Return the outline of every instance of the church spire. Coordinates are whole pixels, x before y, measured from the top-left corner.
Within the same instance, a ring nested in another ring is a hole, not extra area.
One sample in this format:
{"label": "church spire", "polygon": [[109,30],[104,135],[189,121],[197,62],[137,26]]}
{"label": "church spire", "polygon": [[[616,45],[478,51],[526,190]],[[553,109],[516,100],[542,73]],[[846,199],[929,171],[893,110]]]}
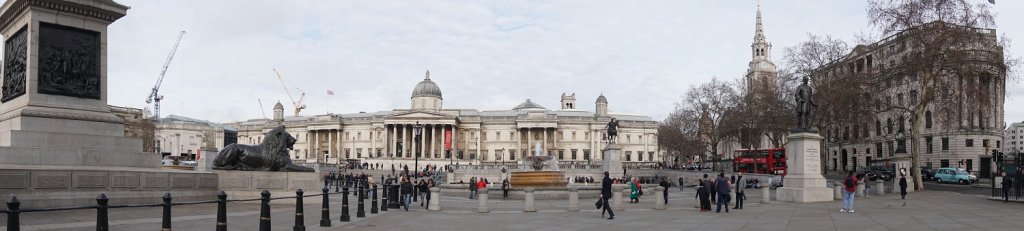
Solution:
{"label": "church spire", "polygon": [[758,2],[757,6],[756,17],[756,21],[754,41],[756,43],[766,43],[766,39],[764,35],[762,18],[761,14],[760,3]]}

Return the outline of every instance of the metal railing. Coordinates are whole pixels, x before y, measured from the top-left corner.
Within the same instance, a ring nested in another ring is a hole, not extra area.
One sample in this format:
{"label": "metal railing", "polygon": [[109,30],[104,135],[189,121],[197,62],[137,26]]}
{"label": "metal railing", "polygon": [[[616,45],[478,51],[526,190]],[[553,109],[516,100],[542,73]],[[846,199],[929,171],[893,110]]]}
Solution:
{"label": "metal railing", "polygon": [[[991,185],[992,197],[1001,199],[1004,198],[1004,195],[1007,195],[1006,199],[1011,200],[1019,201],[1024,200],[1024,174],[1015,174],[1011,175],[1009,174],[1004,178],[1009,178],[1013,184],[1007,189],[1005,189],[1001,186],[1002,182],[993,181]],[[1000,187],[996,187],[998,184]]]}
{"label": "metal railing", "polygon": [[[397,198],[397,192],[392,189],[389,196],[389,187],[395,189],[394,185],[386,185],[382,188],[384,196],[380,201],[384,206],[378,206],[378,188],[376,184],[369,188],[365,184],[326,180],[321,194],[305,194],[302,189],[296,190],[295,196],[271,197],[271,193],[266,190],[261,191],[259,199],[248,199],[228,200],[225,192],[221,191],[216,194],[217,200],[188,202],[172,202],[173,198],[170,193],[165,193],[162,198],[162,203],[154,204],[108,205],[111,198],[102,193],[97,197],[95,206],[85,206],[35,209],[20,209],[21,203],[16,196],[12,196],[6,201],[7,209],[0,212],[7,215],[7,231],[17,231],[21,229],[20,218],[22,214],[44,212],[96,209],[96,230],[109,230],[109,222],[108,209],[121,208],[162,207],[162,215],[161,230],[172,230],[171,213],[173,206],[205,204],[217,204],[215,231],[228,231],[227,212],[227,202],[237,202],[260,201],[259,231],[269,231],[271,223],[270,200],[296,199],[294,230],[305,230],[303,207],[303,197],[322,197],[322,203],[320,227],[331,227],[329,194],[343,194],[340,221],[345,222],[351,221],[348,198],[350,188],[355,188],[351,193],[356,193],[358,197],[356,217],[365,217],[364,199],[371,199],[370,214],[376,214],[380,211],[387,211],[388,197]],[[329,192],[332,184],[335,188],[335,192]],[[341,186],[343,183],[354,186]]]}

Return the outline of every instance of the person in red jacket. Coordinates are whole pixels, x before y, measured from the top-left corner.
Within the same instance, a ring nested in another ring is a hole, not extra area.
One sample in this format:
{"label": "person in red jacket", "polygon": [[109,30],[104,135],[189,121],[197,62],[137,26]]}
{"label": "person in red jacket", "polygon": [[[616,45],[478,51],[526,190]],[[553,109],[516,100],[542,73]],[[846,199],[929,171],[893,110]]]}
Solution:
{"label": "person in red jacket", "polygon": [[480,189],[485,188],[487,184],[485,180],[482,178],[478,180],[477,181],[477,187],[475,188]]}
{"label": "person in red jacket", "polygon": [[847,176],[844,180],[845,191],[843,192],[844,198],[843,210],[842,208],[839,212],[846,212],[853,213],[855,212],[853,208],[854,204],[854,199],[856,188],[857,188],[858,180],[853,171],[849,171]]}

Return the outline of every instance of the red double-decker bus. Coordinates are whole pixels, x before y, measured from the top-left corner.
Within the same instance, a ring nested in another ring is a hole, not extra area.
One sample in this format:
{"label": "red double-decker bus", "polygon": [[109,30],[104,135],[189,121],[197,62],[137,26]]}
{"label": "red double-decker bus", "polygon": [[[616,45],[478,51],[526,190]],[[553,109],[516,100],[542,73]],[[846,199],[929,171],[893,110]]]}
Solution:
{"label": "red double-decker bus", "polygon": [[745,149],[736,150],[733,160],[733,167],[734,171],[739,172],[754,173],[763,174],[786,175],[786,156],[784,148],[772,148],[768,149],[759,149],[755,150]]}

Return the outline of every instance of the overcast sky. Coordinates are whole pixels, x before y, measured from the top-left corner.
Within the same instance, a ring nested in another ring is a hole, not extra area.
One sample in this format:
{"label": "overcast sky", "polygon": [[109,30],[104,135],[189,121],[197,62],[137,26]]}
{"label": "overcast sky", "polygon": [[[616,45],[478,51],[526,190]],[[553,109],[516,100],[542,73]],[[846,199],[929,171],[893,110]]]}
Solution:
{"label": "overcast sky", "polygon": [[[304,115],[379,111],[410,107],[411,91],[428,69],[444,93],[444,107],[489,110],[509,109],[528,98],[550,109],[558,109],[561,92],[576,93],[578,109],[593,111],[595,98],[602,93],[608,98],[611,112],[649,115],[661,121],[687,88],[716,76],[730,81],[745,75],[754,33],[756,1],[415,1],[141,0],[116,0],[131,7],[127,16],[110,25],[108,39],[109,104],[142,108],[179,31],[187,30],[161,88],[163,117],[172,114],[220,122],[228,122],[262,117],[257,99],[262,100],[267,117],[277,100],[285,104],[287,114],[291,114],[291,103],[271,68],[277,68],[297,98],[299,88],[306,93]],[[808,33],[831,35],[853,43],[856,33],[872,33],[866,19],[865,1],[767,0],[761,3],[766,37],[773,45],[772,60],[782,67],[783,49],[806,39]],[[1010,51],[1017,56],[1024,54],[1024,17],[1012,11],[1024,9],[1024,2],[1001,0],[995,6],[999,33],[1017,39]],[[1024,121],[1024,88],[1016,81],[1007,86],[1006,122]]]}

